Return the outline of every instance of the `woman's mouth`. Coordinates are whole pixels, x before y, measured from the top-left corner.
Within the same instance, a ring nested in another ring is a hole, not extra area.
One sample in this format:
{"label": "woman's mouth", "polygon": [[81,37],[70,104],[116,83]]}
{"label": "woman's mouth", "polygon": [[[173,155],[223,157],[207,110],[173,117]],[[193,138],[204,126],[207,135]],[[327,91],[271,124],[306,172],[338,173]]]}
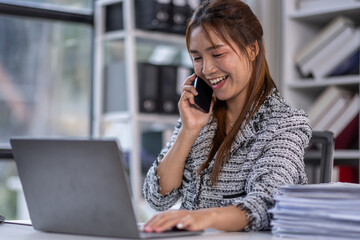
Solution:
{"label": "woman's mouth", "polygon": [[213,88],[213,89],[217,89],[222,87],[224,85],[225,81],[228,77],[228,75],[220,77],[213,79],[209,79],[210,82]]}

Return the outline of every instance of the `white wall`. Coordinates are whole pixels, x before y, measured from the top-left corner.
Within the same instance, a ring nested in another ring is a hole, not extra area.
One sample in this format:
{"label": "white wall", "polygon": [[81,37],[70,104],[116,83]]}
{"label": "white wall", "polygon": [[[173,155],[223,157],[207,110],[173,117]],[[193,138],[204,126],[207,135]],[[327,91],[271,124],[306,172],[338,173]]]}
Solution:
{"label": "white wall", "polygon": [[268,62],[271,74],[278,88],[281,89],[281,83],[280,85],[281,75],[281,53],[282,49],[281,36],[281,0],[244,0],[244,2],[247,2],[251,7],[259,19],[263,27],[264,33],[264,37],[266,53],[266,57]]}

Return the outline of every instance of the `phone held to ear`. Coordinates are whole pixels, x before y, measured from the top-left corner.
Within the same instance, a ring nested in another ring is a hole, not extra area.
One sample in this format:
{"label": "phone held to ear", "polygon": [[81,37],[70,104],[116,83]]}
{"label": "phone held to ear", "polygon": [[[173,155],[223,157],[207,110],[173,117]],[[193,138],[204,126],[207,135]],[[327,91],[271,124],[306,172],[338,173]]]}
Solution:
{"label": "phone held to ear", "polygon": [[198,95],[194,96],[194,99],[195,105],[193,105],[194,107],[203,112],[207,113],[209,112],[212,99],[213,90],[202,78],[198,77],[195,77],[197,78],[193,81],[193,85],[198,93]]}

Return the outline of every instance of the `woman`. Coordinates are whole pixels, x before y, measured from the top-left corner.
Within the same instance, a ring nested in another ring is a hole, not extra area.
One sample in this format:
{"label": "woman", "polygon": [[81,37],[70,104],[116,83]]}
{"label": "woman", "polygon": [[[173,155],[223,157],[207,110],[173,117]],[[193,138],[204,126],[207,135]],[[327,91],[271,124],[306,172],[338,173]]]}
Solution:
{"label": "woman", "polygon": [[[181,209],[162,212],[154,217],[145,224],[144,230],[160,232],[175,226],[189,230],[198,230],[213,228],[226,231],[251,230],[264,230],[269,228],[270,216],[266,211],[274,205],[273,196],[278,192],[277,187],[286,184],[306,184],[307,180],[304,170],[303,154],[311,136],[311,129],[308,118],[302,110],[295,109],[280,97],[268,70],[262,36],[263,32],[260,23],[249,7],[239,0],[215,0],[204,2],[194,13],[188,25],[186,36],[187,47],[193,62],[195,73],[186,79],[182,87],[182,95],[179,102],[180,119],[171,140],[164,148],[146,176],[143,190],[145,198],[154,209],[161,211],[167,210],[181,198]],[[197,76],[202,78],[213,88],[214,96],[209,113],[204,113],[193,107],[196,90],[191,84]]]}

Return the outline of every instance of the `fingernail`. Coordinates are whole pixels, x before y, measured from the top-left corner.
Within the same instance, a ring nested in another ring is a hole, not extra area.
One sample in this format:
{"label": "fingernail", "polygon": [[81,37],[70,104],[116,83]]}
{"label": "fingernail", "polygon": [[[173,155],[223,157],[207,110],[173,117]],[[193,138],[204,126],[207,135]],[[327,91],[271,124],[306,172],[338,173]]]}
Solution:
{"label": "fingernail", "polygon": [[199,92],[195,91],[195,95],[198,95],[198,93]]}
{"label": "fingernail", "polygon": [[144,228],[144,231],[149,232],[153,231],[152,230],[152,228],[148,226]]}
{"label": "fingernail", "polygon": [[159,228],[158,226],[156,229],[155,227],[155,232],[160,232],[161,230],[160,226]]}

